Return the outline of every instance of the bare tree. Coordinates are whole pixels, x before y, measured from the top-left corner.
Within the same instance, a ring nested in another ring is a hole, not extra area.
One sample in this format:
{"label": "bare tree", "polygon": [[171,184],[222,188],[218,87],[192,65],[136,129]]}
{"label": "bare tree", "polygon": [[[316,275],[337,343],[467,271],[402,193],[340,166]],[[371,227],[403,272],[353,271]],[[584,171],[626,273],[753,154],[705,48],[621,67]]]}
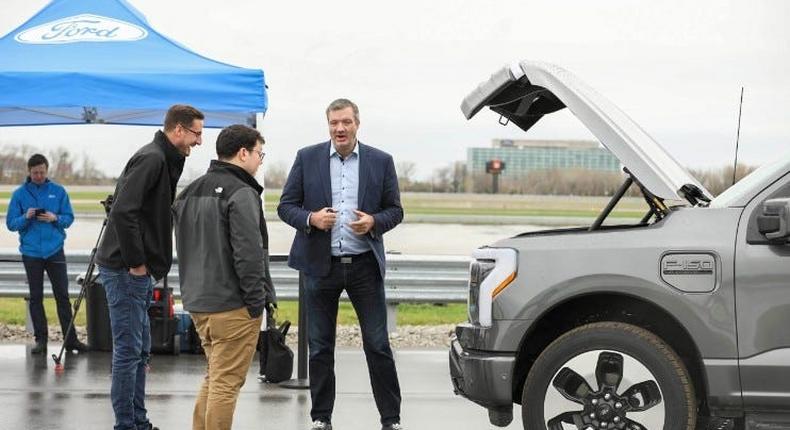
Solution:
{"label": "bare tree", "polygon": [[287,178],[288,170],[283,162],[276,162],[276,163],[264,165],[264,184],[266,188],[275,189],[281,189],[284,185]]}
{"label": "bare tree", "polygon": [[434,188],[434,192],[440,192],[445,193],[451,191],[452,181],[452,166],[446,166],[435,169],[432,177],[432,181]]}
{"label": "bare tree", "polygon": [[451,191],[455,193],[464,192],[466,187],[466,163],[460,161],[456,161],[453,165],[452,184],[451,182],[452,189]]}
{"label": "bare tree", "polygon": [[28,176],[27,161],[33,153],[43,153],[48,159],[50,164],[49,171],[49,176],[63,184],[107,184],[113,182],[97,168],[95,163],[87,154],[83,154],[81,168],[77,170],[75,160],[71,153],[65,147],[58,147],[49,151],[42,151],[27,145],[5,145],[0,150],[0,182],[13,184],[20,183]]}
{"label": "bare tree", "polygon": [[[110,184],[114,183],[114,181],[102,172],[98,168],[95,162],[87,153],[83,152],[79,158],[79,167],[75,169],[67,180],[68,183],[73,184],[87,185]],[[77,165],[77,162],[72,162],[73,167]]]}
{"label": "bare tree", "polygon": [[0,155],[0,171],[2,171],[0,179],[4,183],[17,184],[23,181],[28,176],[27,163],[28,158],[35,152],[32,147],[25,145],[13,145],[7,144],[2,147]]}
{"label": "bare tree", "polygon": [[[728,165],[719,168],[707,169],[690,169],[690,173],[709,191],[715,196],[719,195],[733,184],[733,165]],[[756,169],[756,166],[740,164],[737,169],[735,177],[735,183]]]}
{"label": "bare tree", "polygon": [[56,179],[61,182],[70,182],[75,176],[74,166],[71,159],[71,155],[67,149],[63,147],[58,147],[49,152],[49,160],[50,164],[49,171],[49,176]]}
{"label": "bare tree", "polygon": [[395,166],[399,184],[399,188],[402,190],[409,190],[410,187],[415,178],[414,177],[416,170],[416,164],[411,161],[398,161]]}

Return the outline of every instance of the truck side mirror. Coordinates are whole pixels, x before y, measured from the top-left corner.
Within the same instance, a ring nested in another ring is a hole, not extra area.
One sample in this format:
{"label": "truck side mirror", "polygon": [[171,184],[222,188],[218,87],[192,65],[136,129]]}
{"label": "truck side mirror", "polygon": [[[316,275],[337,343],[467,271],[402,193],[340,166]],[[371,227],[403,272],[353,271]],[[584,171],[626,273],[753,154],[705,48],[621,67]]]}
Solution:
{"label": "truck side mirror", "polygon": [[779,198],[765,201],[762,205],[762,214],[757,216],[757,224],[759,232],[767,238],[771,243],[785,243],[790,235],[790,198]]}

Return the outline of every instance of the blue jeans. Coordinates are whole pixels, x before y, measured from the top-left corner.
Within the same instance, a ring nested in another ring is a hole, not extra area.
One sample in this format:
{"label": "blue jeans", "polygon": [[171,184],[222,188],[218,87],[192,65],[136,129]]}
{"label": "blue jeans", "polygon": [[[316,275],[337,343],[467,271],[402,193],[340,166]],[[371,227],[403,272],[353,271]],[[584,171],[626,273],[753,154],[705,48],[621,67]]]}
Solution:
{"label": "blue jeans", "polygon": [[144,403],[146,374],[146,368],[149,361],[151,343],[148,310],[153,290],[152,278],[148,275],[142,276],[131,275],[127,270],[118,270],[99,267],[100,280],[105,289],[109,310],[113,343],[111,400],[116,419],[115,430],[136,430],[149,429],[150,425]]}
{"label": "blue jeans", "polygon": [[309,374],[312,406],[310,419],[331,422],[335,398],[334,354],[339,295],[345,289],[359,319],[361,332],[373,395],[383,426],[400,422],[401,393],[392,351],[389,343],[386,322],[386,309],[384,287],[377,262],[372,251],[352,258],[352,263],[344,263],[334,256],[330,272],[326,277],[314,277],[305,275],[305,295],[308,312]]}

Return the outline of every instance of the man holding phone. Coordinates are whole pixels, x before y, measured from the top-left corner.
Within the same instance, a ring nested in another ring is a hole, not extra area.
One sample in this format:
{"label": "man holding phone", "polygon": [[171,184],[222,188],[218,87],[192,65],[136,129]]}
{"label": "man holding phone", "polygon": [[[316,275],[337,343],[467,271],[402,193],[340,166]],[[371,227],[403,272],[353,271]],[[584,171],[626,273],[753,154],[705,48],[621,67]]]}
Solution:
{"label": "man holding phone", "polygon": [[[48,179],[48,160],[42,154],[34,154],[28,161],[29,175],[24,184],[15,190],[10,200],[6,221],[9,230],[19,232],[20,250],[27,276],[30,296],[29,307],[34,329],[35,345],[30,352],[34,354],[44,353],[47,349],[48,335],[48,325],[43,303],[43,277],[46,270],[51,283],[61,327],[64,337],[72,317],[72,310],[68,295],[68,281],[66,263],[63,248],[66,235],[65,229],[71,225],[74,219],[73,212],[68,195],[62,186]],[[67,350],[85,351],[88,347],[77,339],[76,331],[72,330],[64,340]]]}

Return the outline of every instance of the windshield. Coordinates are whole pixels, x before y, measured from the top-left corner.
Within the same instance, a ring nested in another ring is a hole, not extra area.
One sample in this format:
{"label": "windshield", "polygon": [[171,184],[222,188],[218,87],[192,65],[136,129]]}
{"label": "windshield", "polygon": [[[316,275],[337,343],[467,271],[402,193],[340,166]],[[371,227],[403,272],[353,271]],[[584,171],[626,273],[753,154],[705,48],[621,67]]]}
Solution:
{"label": "windshield", "polygon": [[790,167],[790,154],[789,154],[761,167],[745,177],[726,190],[711,202],[710,207],[729,207],[746,204],[743,199],[755,191],[754,188],[758,186],[762,189],[786,173]]}

